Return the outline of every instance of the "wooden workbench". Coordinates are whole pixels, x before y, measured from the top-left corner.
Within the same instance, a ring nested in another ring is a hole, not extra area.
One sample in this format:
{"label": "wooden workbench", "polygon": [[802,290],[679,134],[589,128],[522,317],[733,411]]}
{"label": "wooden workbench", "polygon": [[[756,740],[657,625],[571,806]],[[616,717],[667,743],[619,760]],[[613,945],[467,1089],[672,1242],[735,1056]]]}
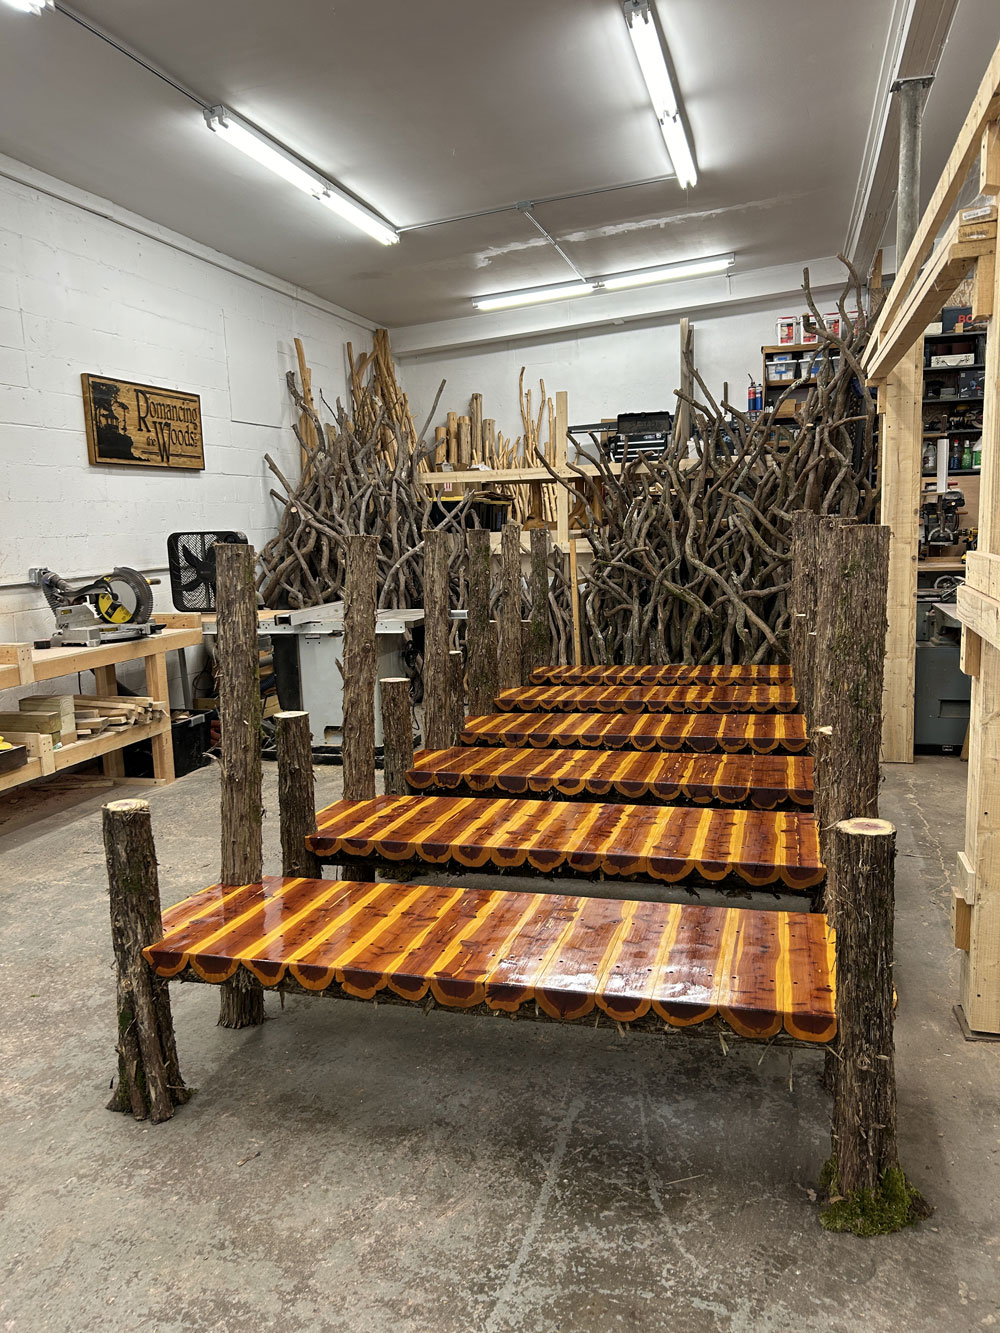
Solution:
{"label": "wooden workbench", "polygon": [[174,773],[166,660],[166,653],[202,643],[200,623],[183,628],[169,628],[152,637],[92,647],[33,648],[31,644],[0,644],[0,690],[68,676],[85,671],[95,671],[97,697],[109,697],[119,692],[114,668],[122,663],[144,661],[147,693],[154,699],[168,702],[164,717],[152,723],[123,728],[54,748],[50,736],[40,735],[29,744],[29,761],[19,768],[0,775],[0,792],[100,757],[105,775],[116,780],[124,778],[124,760],[120,752],[125,746],[148,739],[152,740],[154,783],[165,784],[174,780]]}

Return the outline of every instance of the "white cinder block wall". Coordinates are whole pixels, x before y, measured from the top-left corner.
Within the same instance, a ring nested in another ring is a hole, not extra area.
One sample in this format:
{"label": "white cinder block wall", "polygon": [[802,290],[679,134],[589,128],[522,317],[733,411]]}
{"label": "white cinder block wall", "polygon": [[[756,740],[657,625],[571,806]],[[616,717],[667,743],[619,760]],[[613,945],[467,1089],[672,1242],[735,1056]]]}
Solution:
{"label": "white cinder block wall", "polygon": [[[568,391],[569,424],[595,422],[623,411],[677,410],[673,391],[679,384],[679,315],[669,314],[659,320],[576,332],[565,336],[486,345],[435,353],[397,355],[401,378],[417,420],[423,424],[442,379],[448,380],[434,424],[444,424],[446,411],[467,412],[471,393],[484,394],[483,416],[496,418],[498,429],[515,439],[522,431],[518,394],[519,369],[526,366],[525,387],[531,387],[533,410],[537,416],[540,378],[552,398],[559,389]],[[712,393],[719,397],[727,380],[733,404],[745,409],[749,376],[761,380],[761,346],[775,343],[778,316],[802,311],[803,302],[784,298],[779,304],[769,301],[689,313],[695,332],[695,363]],[[839,288],[817,289],[820,312],[835,311]]]}
{"label": "white cinder block wall", "polygon": [[[28,567],[45,565],[66,576],[89,576],[122,563],[164,580],[155,590],[157,608],[172,608],[166,577],[166,537],[172,530],[241,529],[258,548],[273,534],[277,512],[263,455],[269,452],[291,481],[298,475],[297,447],[290,425],[294,415],[283,377],[295,365],[294,336],[303,338],[315,389],[332,401],[346,390],[344,343],[370,347],[370,326],[305,293],[0,156],[0,643],[46,636],[52,621],[39,591],[26,583]],[[101,373],[200,394],[207,468],[194,472],[88,465],[80,372]]]}

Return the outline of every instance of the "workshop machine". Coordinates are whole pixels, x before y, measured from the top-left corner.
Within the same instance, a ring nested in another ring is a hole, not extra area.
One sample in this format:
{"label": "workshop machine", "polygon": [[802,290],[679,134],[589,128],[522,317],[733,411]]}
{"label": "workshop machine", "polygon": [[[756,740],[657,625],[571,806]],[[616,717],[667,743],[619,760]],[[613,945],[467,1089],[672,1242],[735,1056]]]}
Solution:
{"label": "workshop machine", "polygon": [[963,580],[952,576],[938,576],[932,585],[918,589],[915,656],[914,743],[918,749],[955,750],[962,748],[969,722],[971,681],[960,669],[961,624],[955,615],[955,589]]}
{"label": "workshop machine", "polygon": [[961,544],[965,535],[961,526],[960,512],[965,506],[965,498],[962,492],[955,488],[925,492],[920,508],[919,529],[920,555],[924,557],[940,554],[942,548],[954,547]]}
{"label": "workshop machine", "polygon": [[[309,713],[313,751],[317,758],[334,758],[340,756],[344,729],[343,668],[344,603],[337,601],[314,607],[277,612],[261,624],[260,635],[269,639],[280,707],[284,710],[305,710]],[[377,681],[384,677],[414,677],[418,646],[413,637],[422,638],[423,609],[377,611],[376,622],[375,744],[379,751],[382,746],[381,705]],[[214,622],[205,623],[206,636],[217,632]],[[465,611],[453,614],[453,618],[465,618]]]}
{"label": "workshop machine", "polygon": [[47,568],[37,567],[29,570],[29,582],[41,588],[55,619],[55,628],[48,642],[53,646],[90,646],[148,637],[162,630],[164,625],[151,623],[153,600],[150,581],[137,571],[127,567],[116,567],[109,573],[92,580],[72,583]]}

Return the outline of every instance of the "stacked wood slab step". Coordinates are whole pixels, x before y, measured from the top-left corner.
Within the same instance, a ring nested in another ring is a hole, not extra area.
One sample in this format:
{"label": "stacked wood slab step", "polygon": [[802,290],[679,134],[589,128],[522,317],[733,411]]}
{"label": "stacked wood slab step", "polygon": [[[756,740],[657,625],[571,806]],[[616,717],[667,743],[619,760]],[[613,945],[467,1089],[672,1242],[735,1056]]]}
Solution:
{"label": "stacked wood slab step", "polygon": [[419,751],[406,775],[409,785],[417,791],[447,791],[476,794],[536,795],[569,798],[606,798],[631,802],[648,799],[664,803],[689,802],[697,804],[751,805],[768,811],[784,805],[811,809],[813,798],[813,761],[807,756],[759,755],[701,755],[552,748],[546,749],[496,749],[472,746]]}
{"label": "stacked wood slab step", "polygon": [[761,685],[745,684],[724,686],[707,684],[624,686],[620,685],[533,685],[502,690],[496,697],[497,711],[637,713],[790,713],[797,709],[798,703],[794,688],[790,683]]}
{"label": "stacked wood slab step", "polygon": [[783,1034],[803,1042],[824,1043],[834,1038],[834,939],[822,915],[400,884],[268,878],[261,883],[234,888],[213,886],[164,911],[162,938],[143,952],[152,969],[161,977],[183,976],[219,985],[243,968],[268,987],[285,986],[363,1000],[382,998],[426,1005],[430,999],[447,1008],[544,1015],[562,1021],[602,1019],[641,1027],[691,1027],[719,1017],[740,1036],[769,1040]]}
{"label": "stacked wood slab step", "polygon": [[706,665],[564,666],[546,666],[534,668],[529,677],[532,684],[570,685],[651,685],[697,683],[717,685],[742,684],[776,684],[792,682],[791,665],[735,664],[731,665]]}
{"label": "stacked wood slab step", "polygon": [[724,714],[708,713],[685,715],[680,714],[530,713],[514,712],[468,717],[459,738],[462,745],[487,745],[680,751],[740,753],[803,753],[808,745],[805,719],[801,713]]}
{"label": "stacked wood slab step", "polygon": [[669,883],[737,879],[756,888],[778,886],[804,892],[819,884],[824,876],[815,817],[806,813],[665,806],[429,796],[382,796],[366,801],[337,801],[317,814],[317,832],[306,839],[307,845],[321,860],[348,864],[371,859],[506,870],[527,866],[548,875],[640,877]]}

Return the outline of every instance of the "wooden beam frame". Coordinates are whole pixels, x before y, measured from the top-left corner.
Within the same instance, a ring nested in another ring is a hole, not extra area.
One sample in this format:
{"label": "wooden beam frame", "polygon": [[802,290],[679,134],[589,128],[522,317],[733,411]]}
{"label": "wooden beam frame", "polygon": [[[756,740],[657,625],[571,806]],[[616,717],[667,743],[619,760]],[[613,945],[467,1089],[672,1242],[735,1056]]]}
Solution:
{"label": "wooden beam frame", "polygon": [[1000,751],[1000,326],[1000,267],[996,262],[996,214],[969,223],[953,220],[924,273],[920,272],[976,158],[980,157],[980,193],[1000,196],[1000,49],[998,45],[907,254],[899,262],[896,281],[874,327],[867,367],[884,403],[882,495],[883,520],[893,527],[887,648],[885,758],[905,757],[907,726],[912,727],[912,696],[905,700],[911,720],[903,718],[904,685],[912,668],[912,590],[916,575],[916,512],[922,439],[920,374],[922,327],[936,302],[945,298],[949,284],[975,264],[975,313],[989,320],[986,355],[978,549],[968,555],[966,585],[958,594],[957,613],[963,624],[962,667],[972,679],[969,733],[969,769],[964,850],[959,854],[952,914],[954,942],[961,952],[961,1012],[971,1032],[1000,1034]]}

